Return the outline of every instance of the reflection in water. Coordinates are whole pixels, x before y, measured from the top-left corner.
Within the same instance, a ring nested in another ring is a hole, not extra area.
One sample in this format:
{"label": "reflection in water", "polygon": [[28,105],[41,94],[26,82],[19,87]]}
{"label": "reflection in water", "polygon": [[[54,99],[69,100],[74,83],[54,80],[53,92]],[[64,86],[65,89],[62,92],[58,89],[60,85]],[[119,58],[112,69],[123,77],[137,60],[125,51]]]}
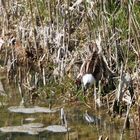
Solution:
{"label": "reflection in water", "polygon": [[[68,104],[70,105],[65,105],[64,109],[66,113],[66,116],[68,125],[71,129],[72,130],[68,133],[57,133],[47,132],[47,131],[39,133],[39,135],[31,135],[23,133],[4,133],[0,132],[0,140],[28,140],[26,139],[33,140],[98,140],[99,136],[103,136],[104,138],[108,136],[110,140],[119,140],[122,127],[122,125],[118,123],[116,123],[111,120],[109,120],[109,118],[108,114],[104,113],[104,110],[93,112],[93,110],[85,113],[86,107],[85,109],[85,105],[80,104],[76,104],[72,105]],[[57,112],[53,114],[42,113],[28,114],[15,113],[11,113],[8,111],[8,107],[15,105],[19,105],[19,100],[20,100],[15,93],[16,93],[16,89],[12,89],[12,94],[15,96],[12,96],[12,103],[10,99],[9,105],[0,106],[0,118],[1,116],[0,123],[0,127],[16,125],[21,125],[29,123],[30,119],[28,122],[26,118],[34,118],[36,119],[30,121],[38,123],[43,123],[45,127],[49,126],[50,125],[60,125],[61,123],[60,112]],[[125,133],[124,140],[131,140],[133,134],[132,130],[129,131]],[[1,98],[0,102],[1,101],[5,102],[5,100]]]}
{"label": "reflection in water", "polygon": [[[82,109],[79,108],[79,111],[77,108],[79,107],[75,107],[73,106],[67,110],[67,114],[68,126],[69,127],[71,128],[71,132],[64,134],[66,133],[58,133],[46,132],[48,131],[43,132],[38,135],[31,135],[20,133],[0,133],[0,140],[25,140],[29,139],[32,140],[48,140],[46,139],[53,140],[78,140],[88,140],[93,139],[97,140],[101,134],[102,135],[105,137],[107,136],[112,140],[119,140],[120,136],[120,132],[119,125],[117,128],[115,123],[112,123],[107,120],[107,115],[105,116],[104,114],[104,118],[101,118],[97,116],[96,118],[97,120],[100,118],[100,123],[93,124],[86,121],[84,117],[85,113]],[[0,126],[17,125],[24,123],[27,123],[26,118],[32,117],[36,118],[35,122],[41,122],[45,124],[45,126],[47,126],[51,124],[60,124],[59,114],[53,114],[55,115],[47,114],[31,114],[33,115],[21,114],[9,113],[6,108],[2,108],[0,109],[1,115],[2,117],[0,122]],[[51,119],[48,118],[52,117],[51,118]],[[129,140],[129,138],[126,139]]]}

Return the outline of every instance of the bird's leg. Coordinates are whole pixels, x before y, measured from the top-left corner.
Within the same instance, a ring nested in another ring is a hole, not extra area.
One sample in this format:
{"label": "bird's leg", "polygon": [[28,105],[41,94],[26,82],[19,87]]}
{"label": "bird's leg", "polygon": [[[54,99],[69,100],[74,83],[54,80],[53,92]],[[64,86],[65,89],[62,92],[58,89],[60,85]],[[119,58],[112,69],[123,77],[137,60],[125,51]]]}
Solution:
{"label": "bird's leg", "polygon": [[82,91],[83,95],[83,99],[85,102],[86,95],[85,97],[86,93],[86,88],[83,84],[82,86],[82,89],[83,93]]}
{"label": "bird's leg", "polygon": [[89,87],[90,89],[90,83],[87,83],[84,87],[84,88],[85,91],[83,92],[88,93],[84,95],[87,97],[88,97],[90,92]]}
{"label": "bird's leg", "polygon": [[84,98],[86,94],[86,88],[83,86],[82,85],[83,94]]}

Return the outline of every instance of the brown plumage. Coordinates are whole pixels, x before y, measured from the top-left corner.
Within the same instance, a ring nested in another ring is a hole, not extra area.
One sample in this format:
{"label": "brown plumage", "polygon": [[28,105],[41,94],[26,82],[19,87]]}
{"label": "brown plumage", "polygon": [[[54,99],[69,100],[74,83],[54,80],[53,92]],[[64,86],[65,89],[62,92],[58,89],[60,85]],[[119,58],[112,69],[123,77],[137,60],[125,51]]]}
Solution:
{"label": "brown plumage", "polygon": [[96,46],[94,42],[93,46],[91,43],[89,46],[89,51],[91,54],[91,55],[87,57],[87,58],[83,63],[81,66],[80,71],[76,79],[76,84],[78,87],[81,83],[82,77],[86,74],[92,74],[96,81],[97,82],[101,80],[104,81],[106,78],[107,80],[109,76],[113,74],[112,73],[103,59],[102,55],[98,53],[100,52],[99,51],[97,45]]}

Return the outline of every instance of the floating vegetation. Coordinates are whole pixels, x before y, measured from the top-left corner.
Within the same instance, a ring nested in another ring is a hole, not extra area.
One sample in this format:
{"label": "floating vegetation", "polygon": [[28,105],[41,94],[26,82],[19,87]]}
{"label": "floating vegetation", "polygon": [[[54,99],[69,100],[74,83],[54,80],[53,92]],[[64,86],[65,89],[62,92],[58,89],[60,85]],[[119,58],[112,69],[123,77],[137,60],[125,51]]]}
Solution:
{"label": "floating vegetation", "polygon": [[[10,112],[30,114],[37,113],[56,113],[59,109],[52,109],[59,102],[61,102],[61,107],[65,107],[65,103],[71,106],[71,103],[79,102],[84,104],[93,111],[102,108],[112,116],[121,116],[125,120],[122,129],[122,136],[125,128],[132,128],[133,124],[136,134],[136,140],[140,133],[136,130],[140,128],[140,125],[135,124],[139,119],[140,111],[136,108],[140,108],[140,78],[139,80],[140,72],[140,18],[140,0],[113,0],[109,1],[105,0],[70,0],[13,0],[9,1],[4,0],[0,0],[0,77],[0,98],[4,103],[13,100],[21,100],[21,105],[34,107],[25,107],[16,105],[8,108]],[[61,108],[61,120],[63,127],[63,124],[67,125],[67,117]],[[93,124],[96,119],[91,116],[93,115],[85,114],[85,119]],[[10,90],[5,88],[8,84],[12,86],[12,83],[18,92],[9,92]],[[46,105],[50,108],[40,107],[34,105]],[[128,121],[130,121],[130,127],[125,127]],[[2,79],[6,81],[4,86]],[[3,78],[3,73],[5,73],[5,78]],[[133,117],[134,122],[131,121]]]}
{"label": "floating vegetation", "polygon": [[2,127],[1,126],[0,131],[7,133],[13,132],[22,133],[26,133],[34,135],[36,135],[40,133],[38,132],[42,132],[46,130],[42,127],[45,126],[41,123],[29,123],[31,124],[26,124],[19,126],[12,126]]}
{"label": "floating vegetation", "polygon": [[9,107],[8,109],[10,112],[21,113],[27,114],[38,113],[54,113],[58,111],[60,109],[48,109],[50,108],[36,106],[32,107],[28,107],[28,108],[21,106],[11,106],[13,107]]}
{"label": "floating vegetation", "polygon": [[25,121],[29,121],[32,122],[36,120],[35,118],[26,118]]}
{"label": "floating vegetation", "polygon": [[70,128],[66,128],[65,126],[59,125],[51,125],[47,127],[46,130],[56,133],[64,133],[70,131]]}
{"label": "floating vegetation", "polygon": [[20,133],[27,133],[33,135],[37,135],[41,132],[45,131],[49,131],[57,133],[65,133],[71,130],[69,129],[71,128],[65,128],[65,126],[57,125],[52,125],[47,127],[43,127],[45,126],[41,123],[30,123],[28,124],[24,124],[20,126],[13,126],[1,127],[0,130],[2,132],[9,133],[13,132],[11,133],[15,132]]}

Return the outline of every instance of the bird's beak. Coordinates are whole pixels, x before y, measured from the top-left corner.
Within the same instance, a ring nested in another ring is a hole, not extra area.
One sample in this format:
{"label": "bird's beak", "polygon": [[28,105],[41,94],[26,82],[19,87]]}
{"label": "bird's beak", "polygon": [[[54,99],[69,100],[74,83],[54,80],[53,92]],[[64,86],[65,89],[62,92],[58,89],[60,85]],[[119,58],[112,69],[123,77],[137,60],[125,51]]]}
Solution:
{"label": "bird's beak", "polygon": [[78,80],[77,79],[75,83],[76,83],[77,92],[79,90],[81,86],[81,82]]}
{"label": "bird's beak", "polygon": [[80,90],[80,85],[77,84],[76,87],[78,92],[79,88]]}

